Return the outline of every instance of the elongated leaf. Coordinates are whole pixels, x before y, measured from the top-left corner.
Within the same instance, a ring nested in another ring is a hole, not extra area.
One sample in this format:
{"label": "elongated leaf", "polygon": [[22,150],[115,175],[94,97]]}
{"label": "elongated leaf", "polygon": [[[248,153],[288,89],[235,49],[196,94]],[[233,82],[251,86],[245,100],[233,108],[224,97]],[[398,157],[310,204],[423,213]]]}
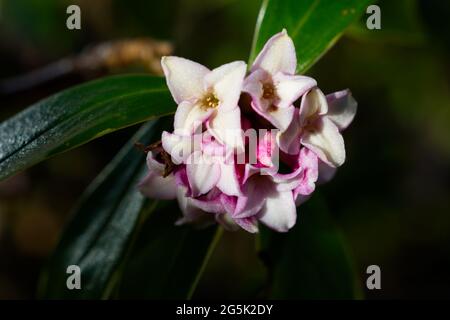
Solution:
{"label": "elongated leaf", "polygon": [[[134,148],[133,143],[137,141],[148,143],[158,140],[163,126],[159,120],[158,124],[152,122],[144,126],[119,153],[97,178],[83,196],[72,220],[68,225],[54,254],[50,260],[41,280],[40,297],[51,298],[98,298],[105,297],[113,273],[124,256],[130,240],[147,200],[137,191],[137,184],[146,170],[144,154]],[[78,265],[81,269],[81,290],[68,290],[66,283],[68,276],[65,271],[69,265]]]}
{"label": "elongated leaf", "polygon": [[204,229],[198,229],[191,226],[175,226],[174,223],[179,214],[178,206],[174,203],[166,205],[159,210],[155,210],[151,215],[143,228],[134,251],[131,255],[129,262],[125,269],[122,284],[119,291],[119,298],[150,298],[183,299],[190,298],[196,286],[205,265],[221,234],[221,229],[216,226],[211,226]]}
{"label": "elongated leaf", "polygon": [[275,34],[286,28],[289,34],[293,39],[296,46],[298,62],[297,72],[303,73],[317,61],[337,40],[346,28],[361,15],[372,1],[367,0],[264,0],[259,15],[256,27],[250,58],[250,62],[252,62],[267,40]]}
{"label": "elongated leaf", "polygon": [[260,255],[269,268],[271,277],[271,297],[278,299],[349,299],[357,297],[358,292],[356,278],[352,263],[341,235],[331,220],[326,207],[320,197],[316,194],[299,208],[297,225],[287,234],[277,234],[267,229],[263,229],[260,246]]}
{"label": "elongated leaf", "polygon": [[13,117],[0,124],[0,180],[5,178],[36,163],[54,155],[65,151],[108,133],[133,124],[174,112],[176,107],[171,98],[163,78],[144,75],[126,75],[106,78],[81,85],[61,92],[39,102]]}

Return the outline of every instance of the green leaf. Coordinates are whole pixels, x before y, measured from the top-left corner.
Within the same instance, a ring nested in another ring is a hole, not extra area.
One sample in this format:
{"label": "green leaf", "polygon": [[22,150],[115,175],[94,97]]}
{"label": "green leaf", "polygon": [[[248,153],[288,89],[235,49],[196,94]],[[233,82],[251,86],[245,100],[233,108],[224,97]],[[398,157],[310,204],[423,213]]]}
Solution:
{"label": "green leaf", "polygon": [[149,217],[143,228],[134,250],[124,271],[124,275],[118,294],[119,298],[176,299],[185,299],[191,297],[204,268],[221,235],[222,229],[214,225],[203,229],[196,228],[191,225],[174,226],[176,219],[180,216],[177,204],[173,202],[171,204],[167,203],[159,210],[155,210]]}
{"label": "green leaf", "polygon": [[376,31],[368,29],[366,25],[366,19],[362,19],[357,23],[351,25],[346,34],[360,43],[361,41],[368,42],[378,42],[391,48],[393,46],[410,46],[415,47],[427,44],[427,36],[423,26],[421,9],[418,0],[380,0],[377,1],[382,13],[382,28]]}
{"label": "green leaf", "polygon": [[[137,141],[148,144],[159,139],[162,130],[167,129],[171,124],[163,118],[156,123],[152,122],[143,126],[138,132],[96,179],[83,196],[72,220],[68,225],[59,244],[41,277],[39,297],[55,299],[70,298],[109,298],[113,292],[125,297],[184,298],[191,296],[208,259],[221,233],[216,226],[198,230],[190,226],[174,226],[175,219],[181,215],[175,201],[157,203],[144,198],[137,190],[137,184],[147,170],[143,155],[132,146]],[[81,269],[81,290],[68,290],[66,284],[67,276],[66,270],[69,265],[78,265]]]}
{"label": "green leaf", "polygon": [[353,265],[341,234],[332,221],[322,199],[316,194],[299,208],[297,225],[287,234],[276,233],[267,229],[262,230],[260,240],[260,256],[269,269],[270,292],[271,298],[282,299],[349,299],[358,297],[358,285]]}
{"label": "green leaf", "polygon": [[56,154],[63,152],[113,131],[153,118],[169,114],[175,111],[176,105],[172,100],[163,78],[144,75],[128,75],[104,78],[75,87],[49,97],[35,104],[13,117],[0,124],[0,180]]}
{"label": "green leaf", "polygon": [[[133,143],[139,141],[146,144],[160,139],[160,133],[162,129],[167,128],[167,121],[159,121],[158,123],[152,122],[144,126],[118,154],[112,161],[100,174],[88,189],[82,198],[79,204],[72,221],[67,226],[61,240],[42,275],[39,296],[43,298],[98,298],[107,297],[111,288],[112,274],[117,269],[125,255],[130,244],[130,240],[145,212],[142,208],[146,205],[148,211],[150,201],[145,199],[137,189],[137,184],[147,170],[144,159],[145,155],[134,148]],[[69,265],[78,265],[81,269],[81,290],[68,290],[66,284],[67,277],[66,270]]]}
{"label": "green leaf", "polygon": [[295,43],[297,54],[298,63],[297,72],[303,73],[313,65],[338,39],[347,27],[361,15],[372,1],[367,0],[264,0],[258,17],[250,58],[250,64],[253,61],[268,39],[275,34],[286,28]]}

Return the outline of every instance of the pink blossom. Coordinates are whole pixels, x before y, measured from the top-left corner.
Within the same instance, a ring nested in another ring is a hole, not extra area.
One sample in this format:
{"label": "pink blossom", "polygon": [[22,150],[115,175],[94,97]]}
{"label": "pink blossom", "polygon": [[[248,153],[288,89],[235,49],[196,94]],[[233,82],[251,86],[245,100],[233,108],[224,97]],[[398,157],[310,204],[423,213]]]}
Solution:
{"label": "pink blossom", "polygon": [[334,176],[337,167],[345,161],[345,150],[343,138],[340,132],[350,124],[356,112],[356,103],[348,89],[325,96],[312,78],[295,74],[297,62],[294,44],[284,30],[271,38],[257,57],[244,81],[246,64],[242,62],[228,63],[211,71],[205,67],[189,60],[177,57],[163,57],[162,64],[168,86],[178,107],[174,119],[174,132],[162,132],[161,142],[151,146],[147,156],[148,173],[139,184],[140,191],[147,197],[167,200],[176,198],[183,215],[176,224],[194,223],[201,224],[219,223],[227,229],[232,230],[241,228],[252,233],[257,232],[259,222],[279,232],[286,232],[295,225],[297,218],[297,207],[309,198],[316,189],[316,183],[326,182]]}
{"label": "pink blossom", "polygon": [[175,133],[186,135],[192,134],[198,126],[207,120],[211,129],[211,133],[219,140],[233,147],[242,148],[242,142],[239,136],[231,137],[225,134],[225,130],[232,129],[236,132],[240,132],[240,110],[237,105],[247,65],[241,61],[234,62],[226,64],[211,71],[205,67],[195,62],[179,57],[171,56],[162,58],[162,67],[171,93],[178,106],[174,120]]}
{"label": "pink blossom", "polygon": [[297,63],[295,48],[291,38],[287,34],[285,29],[268,40],[264,47],[257,57],[251,69],[250,75],[245,79],[243,91],[248,93],[252,96],[252,101],[251,105],[255,111],[274,125],[274,126],[282,131],[286,130],[292,120],[295,111],[293,104],[298,98],[317,84],[315,80],[307,76],[295,75]]}
{"label": "pink blossom", "polygon": [[326,164],[332,167],[337,167],[343,164],[345,160],[345,150],[344,141],[340,131],[344,130],[351,122],[356,114],[357,104],[353,98],[349,90],[344,90],[325,96],[319,88],[313,88],[302,97],[300,108],[294,117],[288,129],[279,135],[279,145],[282,150],[286,152],[295,154],[299,152],[300,145],[303,145],[316,153],[319,158]]}

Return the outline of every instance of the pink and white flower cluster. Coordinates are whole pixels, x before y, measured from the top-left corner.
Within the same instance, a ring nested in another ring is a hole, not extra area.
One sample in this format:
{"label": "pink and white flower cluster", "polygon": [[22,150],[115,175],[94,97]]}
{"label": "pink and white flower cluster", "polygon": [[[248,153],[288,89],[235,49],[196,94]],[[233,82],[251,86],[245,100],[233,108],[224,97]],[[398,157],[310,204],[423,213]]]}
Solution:
{"label": "pink and white flower cluster", "polygon": [[350,124],[356,112],[357,104],[348,89],[325,96],[312,78],[295,74],[297,64],[295,47],[288,33],[284,30],[267,41],[248,73],[246,64],[241,61],[229,63],[212,70],[186,59],[174,56],[162,58],[162,65],[170,91],[178,107],[175,115],[173,132],[163,132],[161,141],[149,147],[147,158],[149,172],[140,184],[140,191],[148,197],[162,199],[177,199],[184,216],[177,223],[215,220],[230,229],[240,227],[250,232],[257,232],[259,222],[279,232],[286,232],[296,224],[296,207],[308,198],[314,190],[316,182],[330,180],[336,170],[345,160],[344,140],[340,132]]}

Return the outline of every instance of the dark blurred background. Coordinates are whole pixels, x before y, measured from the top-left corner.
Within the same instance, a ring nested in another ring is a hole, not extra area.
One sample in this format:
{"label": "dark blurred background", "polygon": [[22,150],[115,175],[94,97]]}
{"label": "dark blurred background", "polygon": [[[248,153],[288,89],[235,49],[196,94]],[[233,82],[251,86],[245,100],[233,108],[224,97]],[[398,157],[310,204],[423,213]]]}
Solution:
{"label": "dark blurred background", "polygon": [[[308,72],[315,77],[324,93],[350,88],[359,103],[358,113],[352,126],[344,133],[348,158],[332,182],[320,187],[353,255],[358,275],[364,288],[367,265],[379,264],[382,274],[382,290],[365,291],[364,296],[369,299],[404,298],[450,298],[450,105],[450,2],[437,0],[379,1],[382,15],[382,29],[371,31],[365,28],[365,18],[351,26],[345,36]],[[106,41],[147,37],[171,42],[175,47],[175,53],[198,61],[212,68],[232,60],[247,60],[260,1],[216,0],[127,1],[113,0],[2,0],[0,4],[0,84],[64,58],[71,59],[85,50]],[[40,268],[53,249],[74,204],[84,189],[129,137],[136,128],[129,128],[102,138],[42,163],[0,184],[0,299],[34,298]],[[265,275],[263,267],[254,253],[254,236],[241,231],[225,234],[214,254],[195,296],[202,297],[246,298],[255,296]],[[131,66],[122,65],[104,70],[72,72],[53,81],[39,82],[23,90],[2,93],[0,97],[0,119],[4,120],[38,100],[62,89],[105,74],[136,71],[155,72],[138,63]],[[71,4],[79,4],[82,15],[82,30],[66,29],[66,7]]]}

